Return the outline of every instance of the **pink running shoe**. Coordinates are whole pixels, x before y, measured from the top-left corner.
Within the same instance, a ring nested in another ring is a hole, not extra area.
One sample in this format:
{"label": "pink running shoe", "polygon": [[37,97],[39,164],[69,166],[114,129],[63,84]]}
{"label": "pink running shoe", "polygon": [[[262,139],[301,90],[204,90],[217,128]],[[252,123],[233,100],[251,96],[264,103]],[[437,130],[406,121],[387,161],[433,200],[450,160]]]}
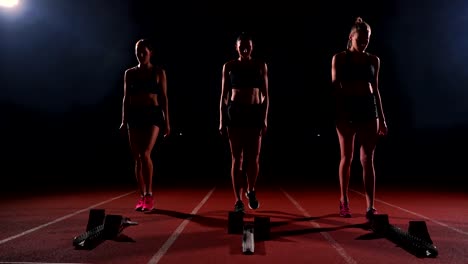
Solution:
{"label": "pink running shoe", "polygon": [[154,209],[154,199],[152,195],[146,195],[144,198],[144,202],[143,206],[142,211],[150,211]]}
{"label": "pink running shoe", "polygon": [[141,196],[138,200],[136,205],[135,208],[136,211],[142,211],[144,206],[144,196]]}
{"label": "pink running shoe", "polygon": [[352,217],[349,206],[349,201],[348,203],[344,203],[340,201],[340,203],[339,207],[340,211],[339,215],[343,217],[348,218]]}

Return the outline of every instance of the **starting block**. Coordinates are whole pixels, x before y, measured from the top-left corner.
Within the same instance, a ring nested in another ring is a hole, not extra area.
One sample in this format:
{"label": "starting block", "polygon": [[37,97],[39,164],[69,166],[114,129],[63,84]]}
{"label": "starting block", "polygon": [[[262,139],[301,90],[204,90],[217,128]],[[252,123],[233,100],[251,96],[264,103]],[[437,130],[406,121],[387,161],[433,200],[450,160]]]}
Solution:
{"label": "starting block", "polygon": [[119,235],[126,227],[133,225],[137,225],[138,223],[120,215],[105,215],[105,209],[91,209],[89,215],[87,227],[85,232],[73,238],[73,246],[78,249],[92,249],[105,240],[113,239]]}
{"label": "starting block", "polygon": [[244,213],[242,212],[238,212],[230,211],[228,215],[228,234],[241,234],[243,233],[244,221]]}
{"label": "starting block", "polygon": [[244,221],[244,213],[238,212],[230,211],[228,215],[228,234],[243,234],[246,225],[252,225],[255,233],[255,237],[259,240],[266,240],[270,239],[270,229],[271,225],[269,217],[259,216],[254,217],[253,225]]}
{"label": "starting block", "polygon": [[242,250],[243,254],[250,255],[254,254],[255,250],[255,243],[254,236],[255,238],[254,229],[255,231],[254,225],[250,224],[246,224],[243,229],[242,244]]}
{"label": "starting block", "polygon": [[259,216],[255,216],[253,222],[248,222],[244,221],[244,213],[240,212],[236,212],[230,211],[228,215],[228,234],[242,234],[242,250],[243,254],[250,255],[254,254],[255,248],[255,240],[264,241],[270,239],[270,229],[271,225],[269,217]]}
{"label": "starting block", "polygon": [[270,230],[271,226],[270,219],[269,217],[260,216],[256,216],[255,218],[254,216],[254,226],[255,238],[260,241],[270,240]]}
{"label": "starting block", "polygon": [[90,209],[89,214],[88,221],[87,225],[86,230],[87,231],[91,230],[104,223],[105,217],[105,210],[103,209]]}
{"label": "starting block", "polygon": [[390,240],[418,256],[419,257],[436,257],[438,254],[438,249],[434,246],[429,234],[425,221],[410,221],[409,224],[408,231],[405,231],[389,223],[388,215],[384,214],[377,214],[371,222],[371,228],[375,233],[386,237]]}
{"label": "starting block", "polygon": [[425,221],[409,221],[408,232],[410,234],[414,236],[418,237],[424,241],[429,242],[427,243],[433,244],[433,242],[429,234],[426,223]]}

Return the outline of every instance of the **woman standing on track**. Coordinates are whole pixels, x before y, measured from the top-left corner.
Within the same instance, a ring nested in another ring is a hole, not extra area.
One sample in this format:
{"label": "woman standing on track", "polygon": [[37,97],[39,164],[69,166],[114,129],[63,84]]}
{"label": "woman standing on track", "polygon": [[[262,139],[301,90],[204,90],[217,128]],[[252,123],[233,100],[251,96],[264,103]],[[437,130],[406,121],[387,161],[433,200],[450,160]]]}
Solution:
{"label": "woman standing on track", "polygon": [[154,205],[154,200],[152,191],[153,187],[153,163],[151,157],[152,150],[162,129],[165,136],[169,135],[170,131],[166,74],[165,70],[152,64],[151,60],[153,52],[153,48],[149,41],[145,39],[141,39],[136,43],[135,50],[136,56],[139,64],[126,70],[124,76],[124,91],[122,111],[122,121],[120,129],[128,129],[129,138],[131,150],[135,163],[135,174],[140,193],[140,197],[135,207],[136,211],[148,211],[153,209]]}

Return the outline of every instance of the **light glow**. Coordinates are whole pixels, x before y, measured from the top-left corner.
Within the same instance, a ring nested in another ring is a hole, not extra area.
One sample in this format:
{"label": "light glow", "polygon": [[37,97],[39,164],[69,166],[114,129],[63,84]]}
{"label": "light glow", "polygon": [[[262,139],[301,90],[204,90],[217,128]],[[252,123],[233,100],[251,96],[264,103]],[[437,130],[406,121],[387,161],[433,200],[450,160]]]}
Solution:
{"label": "light glow", "polygon": [[0,0],[0,7],[12,8],[13,7],[17,6],[19,2],[19,0]]}

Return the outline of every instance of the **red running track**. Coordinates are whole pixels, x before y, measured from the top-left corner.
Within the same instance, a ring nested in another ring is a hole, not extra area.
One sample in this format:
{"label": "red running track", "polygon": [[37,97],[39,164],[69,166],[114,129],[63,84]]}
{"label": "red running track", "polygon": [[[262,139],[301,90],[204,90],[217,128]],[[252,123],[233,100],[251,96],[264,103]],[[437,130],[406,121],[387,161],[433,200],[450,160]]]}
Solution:
{"label": "red running track", "polygon": [[[255,255],[243,255],[241,249],[241,235],[227,234],[227,212],[233,208],[234,200],[228,181],[217,186],[191,187],[160,186],[155,189],[156,211],[151,213],[134,212],[133,207],[138,195],[132,186],[74,190],[58,193],[48,192],[40,194],[3,194],[0,203],[0,263],[159,263],[163,264],[182,263],[288,263],[364,263],[425,263],[468,264],[468,226],[467,193],[462,191],[437,191],[421,188],[417,190],[379,185],[376,206],[380,213],[388,214],[392,224],[406,230],[409,220],[425,220],[431,236],[440,254],[435,258],[418,258],[387,239],[373,237],[371,232],[359,226],[365,222],[364,216],[365,200],[360,187],[353,188],[350,197],[353,218],[342,218],[338,216],[338,186],[327,184],[304,186],[258,186],[257,191],[261,207],[255,211],[248,209],[246,220],[252,220],[254,215],[269,216],[271,220],[271,240],[255,242]],[[91,250],[76,250],[72,245],[72,238],[85,230],[90,208],[104,208],[107,214],[119,214],[130,218],[140,224],[126,228],[118,241],[108,240]]]}

